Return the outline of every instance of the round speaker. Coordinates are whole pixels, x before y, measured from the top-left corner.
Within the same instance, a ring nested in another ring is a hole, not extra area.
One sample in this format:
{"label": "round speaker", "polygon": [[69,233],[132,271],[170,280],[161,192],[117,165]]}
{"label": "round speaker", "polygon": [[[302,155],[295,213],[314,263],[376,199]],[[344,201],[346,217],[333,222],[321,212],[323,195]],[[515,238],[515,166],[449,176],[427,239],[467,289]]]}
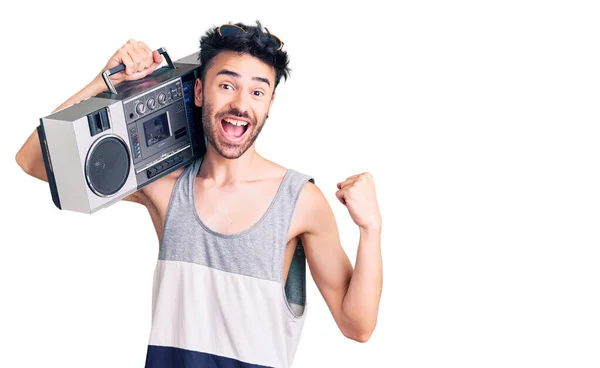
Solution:
{"label": "round speaker", "polygon": [[119,137],[112,135],[105,135],[93,143],[87,155],[85,166],[87,183],[91,190],[96,194],[100,196],[107,197],[116,194],[124,185],[129,174],[130,168],[130,160],[129,151],[124,141]]}

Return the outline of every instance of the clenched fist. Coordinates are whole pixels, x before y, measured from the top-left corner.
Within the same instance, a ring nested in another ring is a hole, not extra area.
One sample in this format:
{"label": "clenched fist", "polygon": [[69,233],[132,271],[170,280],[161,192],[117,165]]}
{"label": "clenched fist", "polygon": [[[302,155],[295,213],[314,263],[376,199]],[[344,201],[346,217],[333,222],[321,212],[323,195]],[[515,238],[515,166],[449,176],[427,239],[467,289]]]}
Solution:
{"label": "clenched fist", "polygon": [[161,55],[156,51],[152,51],[144,42],[131,39],[122,46],[110,59],[100,74],[106,70],[117,66],[121,64],[125,64],[125,71],[113,74],[109,77],[112,83],[117,86],[120,82],[140,79],[152,73],[161,63],[163,59]]}
{"label": "clenched fist", "polygon": [[346,206],[349,212],[351,217],[356,224],[363,229],[380,230],[382,221],[378,205],[373,177],[370,173],[364,173],[351,176],[344,181],[337,184],[338,189],[336,196],[340,202]]}

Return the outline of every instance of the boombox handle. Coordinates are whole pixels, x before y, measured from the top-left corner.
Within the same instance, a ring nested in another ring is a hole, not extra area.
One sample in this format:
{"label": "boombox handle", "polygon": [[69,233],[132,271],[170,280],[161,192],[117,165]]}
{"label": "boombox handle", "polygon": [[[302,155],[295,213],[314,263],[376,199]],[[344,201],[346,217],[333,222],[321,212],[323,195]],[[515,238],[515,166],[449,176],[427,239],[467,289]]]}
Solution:
{"label": "boombox handle", "polygon": [[[117,66],[107,70],[102,73],[102,76],[105,82],[111,93],[118,94],[114,86],[110,80],[109,76],[125,70],[125,64],[121,64]],[[157,49],[158,53],[164,56],[170,68],[175,69],[175,67],[165,48],[161,47],[162,48]]]}

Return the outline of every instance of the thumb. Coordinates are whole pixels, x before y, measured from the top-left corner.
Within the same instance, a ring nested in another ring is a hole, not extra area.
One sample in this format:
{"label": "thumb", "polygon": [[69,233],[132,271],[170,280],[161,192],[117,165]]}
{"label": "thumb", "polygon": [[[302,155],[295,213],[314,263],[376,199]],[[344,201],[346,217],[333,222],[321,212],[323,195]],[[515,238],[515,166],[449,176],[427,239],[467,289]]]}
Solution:
{"label": "thumb", "polygon": [[153,53],[153,57],[154,63],[159,64],[163,61],[163,57],[162,56],[158,51],[159,50],[154,50]]}
{"label": "thumb", "polygon": [[339,190],[336,192],[336,196],[339,201],[344,205],[346,205],[346,203],[344,197],[344,192],[343,190]]}
{"label": "thumb", "polygon": [[156,69],[157,65],[158,64],[154,64],[149,67],[145,69],[130,76],[134,80],[143,78],[147,76],[153,72]]}

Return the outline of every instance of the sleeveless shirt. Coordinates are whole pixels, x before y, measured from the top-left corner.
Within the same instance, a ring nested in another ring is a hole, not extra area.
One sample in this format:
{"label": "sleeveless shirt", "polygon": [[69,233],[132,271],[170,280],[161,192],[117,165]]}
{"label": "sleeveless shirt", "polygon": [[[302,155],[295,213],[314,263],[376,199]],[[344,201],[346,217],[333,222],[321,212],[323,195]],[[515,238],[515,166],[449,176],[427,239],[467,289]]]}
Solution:
{"label": "sleeveless shirt", "polygon": [[253,226],[237,234],[221,234],[207,227],[199,216],[195,206],[194,183],[202,161],[202,157],[188,166],[177,180],[167,209],[158,258],[154,273],[152,297],[152,321],[145,368],[248,367],[290,367],[298,345],[307,310],[306,295],[306,259],[300,240],[293,256],[287,279],[283,280],[284,256],[290,224],[299,194],[307,181],[315,182],[311,177],[292,169],[287,170],[267,210]]}

